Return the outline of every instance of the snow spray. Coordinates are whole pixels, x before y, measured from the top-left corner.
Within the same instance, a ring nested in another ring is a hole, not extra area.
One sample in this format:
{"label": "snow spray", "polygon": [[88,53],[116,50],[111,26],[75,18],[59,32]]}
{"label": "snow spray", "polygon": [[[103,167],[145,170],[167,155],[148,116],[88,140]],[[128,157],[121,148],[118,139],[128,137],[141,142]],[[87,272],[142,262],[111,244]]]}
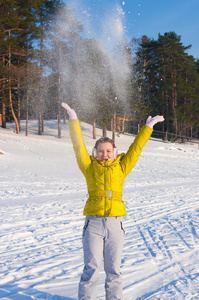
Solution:
{"label": "snow spray", "polygon": [[[104,78],[103,68],[108,66],[109,72],[107,80],[111,81],[112,92],[119,101],[125,103],[127,96],[126,81],[127,83],[130,73],[130,57],[127,45],[127,40],[125,34],[125,15],[121,6],[117,5],[111,8],[107,4],[107,10],[103,10],[103,17],[100,17],[102,12],[95,8],[99,15],[92,14],[89,8],[82,7],[82,3],[76,4],[73,2],[72,6],[76,6],[78,10],[76,9],[75,13],[77,17],[69,18],[62,20],[61,29],[61,35],[70,38],[70,34],[72,30],[74,31],[77,25],[76,21],[83,25],[83,31],[73,39],[74,47],[70,53],[70,48],[61,54],[61,63],[62,85],[63,91],[66,98],[62,101],[66,101],[70,104],[76,103],[75,109],[83,108],[92,109],[93,103],[93,98],[96,94],[96,90],[102,92],[105,87],[106,78]],[[100,5],[98,2],[94,5]],[[93,19],[97,19],[95,23]]]}

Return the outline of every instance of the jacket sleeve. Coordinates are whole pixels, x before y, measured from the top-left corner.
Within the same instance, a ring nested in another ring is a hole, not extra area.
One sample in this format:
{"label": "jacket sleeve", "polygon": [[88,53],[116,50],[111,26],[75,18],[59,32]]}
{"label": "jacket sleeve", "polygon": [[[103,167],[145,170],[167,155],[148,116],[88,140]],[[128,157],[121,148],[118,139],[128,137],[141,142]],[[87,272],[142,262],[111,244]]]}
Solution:
{"label": "jacket sleeve", "polygon": [[68,122],[70,135],[73,146],[77,161],[79,167],[83,174],[85,174],[85,171],[91,163],[90,155],[89,154],[86,148],[83,140],[82,133],[79,120],[69,120]]}
{"label": "jacket sleeve", "polygon": [[137,135],[134,141],[129,148],[129,149],[126,154],[121,161],[121,167],[125,178],[135,165],[141,153],[142,149],[150,137],[152,133],[153,129],[150,128],[146,126],[143,126]]}

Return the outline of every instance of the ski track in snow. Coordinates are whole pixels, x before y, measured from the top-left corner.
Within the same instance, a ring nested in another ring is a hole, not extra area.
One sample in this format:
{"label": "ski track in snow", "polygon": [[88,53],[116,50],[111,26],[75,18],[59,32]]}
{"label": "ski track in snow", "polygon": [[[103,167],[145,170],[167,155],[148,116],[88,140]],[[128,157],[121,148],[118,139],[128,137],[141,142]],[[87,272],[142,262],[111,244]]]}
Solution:
{"label": "ski track in snow", "polygon": [[[55,122],[48,121],[47,134],[42,137],[36,136],[33,121],[29,136],[25,137],[23,132],[18,136],[10,130],[0,129],[0,150],[6,154],[0,156],[1,165],[0,184],[0,299],[28,300],[33,299],[71,300],[77,299],[77,289],[83,266],[83,258],[81,237],[84,220],[82,213],[87,192],[84,178],[78,169],[69,137],[67,125],[62,126],[63,140],[56,139],[56,133]],[[124,300],[145,299],[187,299],[199,299],[199,176],[198,172],[199,152],[197,146],[191,145],[164,143],[158,141],[150,140],[145,147],[134,170],[130,173],[125,182],[123,195],[123,199],[126,205],[127,213],[123,220],[123,224],[125,231],[125,239],[121,269],[123,276],[123,284]],[[82,124],[85,143],[90,152],[94,143],[91,137],[92,131],[90,125]],[[116,143],[119,151],[126,151],[132,140],[131,136],[121,136],[116,138]],[[98,289],[98,300],[104,300],[104,273],[102,267]],[[13,125],[8,123],[11,130]]]}

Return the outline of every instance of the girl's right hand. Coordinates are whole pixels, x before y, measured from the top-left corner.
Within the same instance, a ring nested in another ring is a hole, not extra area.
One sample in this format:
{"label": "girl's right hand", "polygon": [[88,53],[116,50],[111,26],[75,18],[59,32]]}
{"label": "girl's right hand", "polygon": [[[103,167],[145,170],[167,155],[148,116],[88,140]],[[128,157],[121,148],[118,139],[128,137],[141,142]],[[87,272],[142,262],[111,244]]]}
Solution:
{"label": "girl's right hand", "polygon": [[78,119],[75,111],[72,109],[70,107],[67,103],[62,102],[61,105],[64,109],[65,108],[68,114],[69,118],[69,120],[77,120]]}

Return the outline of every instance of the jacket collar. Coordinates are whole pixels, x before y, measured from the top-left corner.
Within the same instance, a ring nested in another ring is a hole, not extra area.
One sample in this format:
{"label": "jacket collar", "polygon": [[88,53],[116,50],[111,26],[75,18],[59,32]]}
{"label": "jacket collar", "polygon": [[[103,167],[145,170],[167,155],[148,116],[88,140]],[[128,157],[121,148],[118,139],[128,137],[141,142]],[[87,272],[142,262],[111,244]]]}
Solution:
{"label": "jacket collar", "polygon": [[107,166],[107,167],[116,164],[114,163],[119,163],[119,161],[123,158],[124,154],[125,153],[122,153],[118,155],[116,159],[108,160],[98,160],[92,156],[92,158],[93,162],[97,163],[103,166]]}

